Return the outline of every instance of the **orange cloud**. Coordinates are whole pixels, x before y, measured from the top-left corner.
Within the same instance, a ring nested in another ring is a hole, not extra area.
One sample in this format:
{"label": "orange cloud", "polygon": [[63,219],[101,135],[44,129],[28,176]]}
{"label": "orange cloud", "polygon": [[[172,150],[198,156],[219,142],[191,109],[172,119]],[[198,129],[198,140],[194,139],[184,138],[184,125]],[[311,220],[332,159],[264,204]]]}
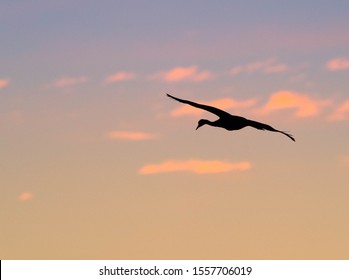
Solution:
{"label": "orange cloud", "polygon": [[283,90],[285,91],[279,91],[272,94],[269,99],[267,103],[261,111],[263,113],[269,113],[277,110],[288,109],[296,109],[295,116],[301,118],[314,116],[319,114],[322,108],[330,103],[329,100],[316,100],[310,97],[305,94],[291,91]]}
{"label": "orange cloud", "polygon": [[87,81],[87,77],[83,76],[79,76],[81,77],[66,77],[59,79],[54,82],[54,86],[61,88],[65,87],[69,87],[84,83]]}
{"label": "orange cloud", "polygon": [[134,79],[135,75],[133,73],[125,72],[117,72],[113,74],[106,77],[104,82],[107,84],[123,81],[130,80]]}
{"label": "orange cloud", "polygon": [[[223,110],[234,108],[240,109],[253,107],[252,106],[256,103],[256,99],[249,99],[241,101],[237,101],[233,99],[227,98],[222,98],[224,99],[219,99],[211,101],[203,102],[201,103],[213,106],[219,108]],[[187,115],[195,115],[197,116],[203,114],[205,111],[202,110],[197,108],[186,105],[180,105],[180,106],[172,111],[171,111],[170,115],[174,117],[177,117]]]}
{"label": "orange cloud", "polygon": [[5,88],[8,86],[10,82],[9,79],[0,79],[0,89]]}
{"label": "orange cloud", "polygon": [[112,131],[107,134],[109,139],[115,139],[130,140],[134,141],[149,140],[157,138],[156,135],[149,133],[140,132],[124,131]]}
{"label": "orange cloud", "polygon": [[142,175],[156,174],[160,173],[175,172],[185,171],[197,174],[210,174],[226,172],[237,171],[243,171],[251,169],[252,165],[251,163],[247,161],[234,163],[216,160],[208,161],[210,160],[188,160],[184,161],[171,160],[156,164],[149,164],[144,166],[138,171]]}
{"label": "orange cloud", "polygon": [[346,119],[349,115],[349,100],[346,101],[335,109],[335,110],[328,118],[329,121],[341,121]]}
{"label": "orange cloud", "polygon": [[287,71],[288,67],[286,64],[280,63],[276,61],[278,60],[272,59],[267,59],[267,60],[255,62],[249,64],[236,66],[231,69],[230,72],[231,75],[236,75],[240,73],[251,73],[259,71],[259,72],[268,73],[278,73]]}
{"label": "orange cloud", "polygon": [[199,71],[197,67],[198,66],[191,66],[189,67],[177,67],[167,71],[158,73],[152,76],[153,79],[161,79],[167,82],[192,81],[202,81],[207,80],[212,78],[214,76],[208,71]]}
{"label": "orange cloud", "polygon": [[33,194],[30,192],[22,192],[18,197],[17,199],[20,201],[25,202],[23,201],[28,201],[33,199]]}
{"label": "orange cloud", "polygon": [[333,59],[328,61],[326,65],[327,69],[331,71],[348,70],[349,68],[349,58],[335,58]]}

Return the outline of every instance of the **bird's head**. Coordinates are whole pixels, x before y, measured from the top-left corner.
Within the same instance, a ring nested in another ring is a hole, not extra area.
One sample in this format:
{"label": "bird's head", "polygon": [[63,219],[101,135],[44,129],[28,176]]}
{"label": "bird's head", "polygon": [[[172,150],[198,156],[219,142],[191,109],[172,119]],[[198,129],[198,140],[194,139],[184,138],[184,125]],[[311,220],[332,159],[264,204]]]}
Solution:
{"label": "bird's head", "polygon": [[198,125],[196,129],[196,130],[202,126],[209,123],[209,121],[205,119],[201,119],[198,121]]}

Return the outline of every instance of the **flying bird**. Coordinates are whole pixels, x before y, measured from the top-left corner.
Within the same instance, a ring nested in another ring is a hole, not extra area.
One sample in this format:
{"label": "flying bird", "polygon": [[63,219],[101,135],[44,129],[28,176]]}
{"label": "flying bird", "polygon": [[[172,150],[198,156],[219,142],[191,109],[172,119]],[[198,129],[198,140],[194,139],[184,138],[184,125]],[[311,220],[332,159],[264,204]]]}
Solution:
{"label": "flying bird", "polygon": [[167,96],[173,99],[182,103],[190,105],[194,107],[202,109],[212,113],[220,117],[215,121],[211,121],[204,119],[199,119],[197,129],[206,124],[212,126],[216,127],[220,127],[230,131],[239,130],[247,126],[250,126],[259,130],[264,130],[281,133],[288,137],[295,142],[295,138],[290,134],[286,132],[278,130],[266,124],[244,118],[244,117],[232,115],[220,109],[211,106],[200,104],[190,101],[178,98],[171,95],[167,93]]}

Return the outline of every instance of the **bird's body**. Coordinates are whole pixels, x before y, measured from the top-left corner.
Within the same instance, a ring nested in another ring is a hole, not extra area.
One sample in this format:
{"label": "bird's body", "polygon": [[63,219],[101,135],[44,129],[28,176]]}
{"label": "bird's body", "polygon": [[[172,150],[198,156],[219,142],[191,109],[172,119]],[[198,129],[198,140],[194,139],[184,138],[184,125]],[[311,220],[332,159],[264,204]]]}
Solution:
{"label": "bird's body", "polygon": [[214,107],[197,103],[190,101],[181,99],[167,94],[167,96],[175,100],[188,105],[208,111],[218,116],[220,118],[215,121],[211,121],[204,119],[199,120],[198,125],[196,129],[206,124],[212,126],[216,127],[220,127],[230,131],[237,130],[241,129],[247,126],[250,126],[260,130],[265,130],[282,133],[288,137],[292,140],[295,141],[292,135],[283,131],[278,130],[266,124],[247,119],[243,117],[232,115],[224,111]]}

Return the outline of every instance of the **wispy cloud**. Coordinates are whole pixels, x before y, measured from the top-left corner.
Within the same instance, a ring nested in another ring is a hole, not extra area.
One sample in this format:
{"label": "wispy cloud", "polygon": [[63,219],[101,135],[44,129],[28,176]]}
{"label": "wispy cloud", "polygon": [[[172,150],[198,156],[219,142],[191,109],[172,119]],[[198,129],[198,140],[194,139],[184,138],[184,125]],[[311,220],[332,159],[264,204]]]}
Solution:
{"label": "wispy cloud", "polygon": [[[256,99],[250,99],[239,101],[229,98],[222,98],[224,99],[219,99],[211,101],[203,102],[201,103],[213,106],[219,108],[223,110],[235,108],[233,109],[243,109],[252,107],[256,102]],[[188,115],[193,115],[197,116],[206,112],[202,110],[197,108],[186,105],[180,105],[179,107],[171,111],[170,115],[174,117],[176,117]]]}
{"label": "wispy cloud", "polygon": [[10,80],[8,79],[0,79],[0,89],[5,88],[10,84]]}
{"label": "wispy cloud", "polygon": [[157,164],[149,164],[145,165],[139,169],[139,174],[144,175],[164,173],[173,172],[189,172],[197,174],[210,174],[226,172],[237,171],[243,171],[248,170],[252,168],[252,164],[247,161],[233,163],[224,161],[216,160],[194,160],[185,160],[181,161],[177,160],[170,160]]}
{"label": "wispy cloud", "polygon": [[265,106],[261,109],[261,113],[268,113],[273,112],[278,110],[289,109],[295,109],[295,116],[300,118],[309,117],[315,116],[319,114],[322,108],[330,104],[330,100],[318,100],[311,97],[306,94],[290,91],[285,90],[279,91],[274,93],[270,96],[268,101]]}
{"label": "wispy cloud", "polygon": [[17,198],[18,200],[23,202],[28,201],[33,199],[33,194],[30,192],[22,192]]}
{"label": "wispy cloud", "polygon": [[116,130],[118,131],[112,131],[107,134],[107,136],[109,139],[128,140],[134,141],[151,140],[157,138],[157,135],[150,133],[143,132],[127,131],[122,131]]}
{"label": "wispy cloud", "polygon": [[336,108],[333,113],[328,116],[328,120],[331,121],[341,121],[346,120],[349,116],[349,100],[347,100]]}
{"label": "wispy cloud", "polygon": [[192,65],[194,66],[184,67],[176,67],[167,71],[157,73],[151,76],[151,79],[159,79],[163,80],[167,82],[194,81],[198,82],[200,81],[204,81],[212,78],[214,76],[211,72],[203,70],[198,70],[198,66]]}
{"label": "wispy cloud", "polygon": [[243,65],[239,65],[232,68],[231,67],[230,74],[232,75],[236,75],[240,73],[251,73],[255,72],[270,73],[278,73],[287,71],[288,67],[286,64],[278,62],[276,59],[268,59],[263,61],[259,61]]}
{"label": "wispy cloud", "polygon": [[130,72],[124,72],[120,71],[110,75],[105,78],[104,83],[107,84],[124,81],[131,80],[133,80],[135,78],[135,74]]}
{"label": "wispy cloud", "polygon": [[54,81],[53,85],[56,87],[62,88],[67,87],[71,87],[80,84],[84,83],[87,81],[87,77],[85,76],[81,76],[79,77],[64,77],[59,79],[55,81]]}
{"label": "wispy cloud", "polygon": [[326,65],[326,68],[331,71],[348,70],[349,68],[349,58],[336,58],[329,60]]}

